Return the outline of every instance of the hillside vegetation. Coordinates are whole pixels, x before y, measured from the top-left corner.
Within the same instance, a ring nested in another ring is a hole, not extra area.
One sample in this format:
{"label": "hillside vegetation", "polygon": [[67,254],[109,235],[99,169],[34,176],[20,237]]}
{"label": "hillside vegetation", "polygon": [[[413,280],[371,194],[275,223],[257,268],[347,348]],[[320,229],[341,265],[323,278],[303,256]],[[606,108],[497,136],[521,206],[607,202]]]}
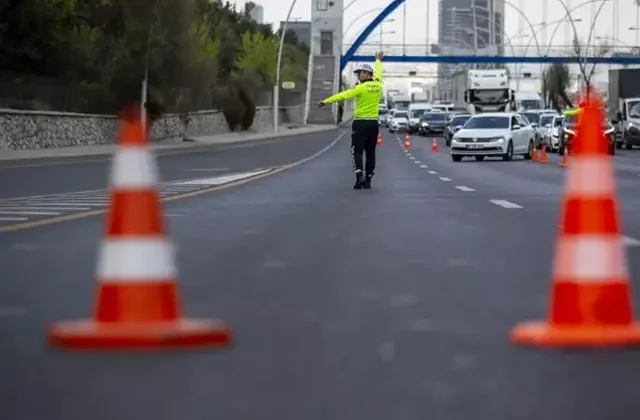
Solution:
{"label": "hillside vegetation", "polygon": [[[155,113],[168,112],[186,112],[201,109],[225,108],[233,114],[233,108],[253,107],[260,94],[271,90],[274,83],[279,37],[268,25],[260,25],[235,10],[232,4],[218,0],[2,0],[0,4],[0,92],[4,107],[98,113],[114,113],[125,104],[139,100],[144,69],[147,62],[149,71],[149,102]],[[288,35],[283,53],[282,78],[304,84],[309,53],[292,35]],[[245,113],[233,124],[246,126]]]}

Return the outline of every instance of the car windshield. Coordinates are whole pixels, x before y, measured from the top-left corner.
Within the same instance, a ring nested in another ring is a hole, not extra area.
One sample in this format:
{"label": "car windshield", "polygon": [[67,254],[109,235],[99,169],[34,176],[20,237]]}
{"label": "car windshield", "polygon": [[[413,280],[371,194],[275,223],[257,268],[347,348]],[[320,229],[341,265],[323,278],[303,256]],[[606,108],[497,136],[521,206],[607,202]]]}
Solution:
{"label": "car windshield", "polygon": [[422,116],[422,121],[440,122],[444,122],[446,118],[447,114],[445,113],[427,113]]}
{"label": "car windshield", "polygon": [[471,118],[464,124],[463,129],[508,129],[510,126],[510,116],[477,116]]}
{"label": "car windshield", "polygon": [[417,110],[411,110],[411,118],[418,118],[422,117],[422,116],[425,112],[425,110],[423,109],[419,109]]}
{"label": "car windshield", "polygon": [[471,117],[470,115],[467,115],[463,116],[455,116],[451,121],[451,125],[455,127],[456,126],[460,126],[465,124]]}
{"label": "car windshield", "polygon": [[533,123],[538,124],[539,122],[540,117],[538,113],[524,113],[521,115],[524,115],[527,120],[531,123]]}
{"label": "car windshield", "polygon": [[576,125],[578,121],[578,116],[577,114],[575,115],[566,115],[564,119],[565,124],[568,125]]}
{"label": "car windshield", "polygon": [[550,115],[542,115],[540,118],[540,126],[544,127],[545,126],[552,123],[554,116],[549,114]]}
{"label": "car windshield", "polygon": [[394,114],[394,118],[407,118],[407,112],[401,111],[396,111]]}

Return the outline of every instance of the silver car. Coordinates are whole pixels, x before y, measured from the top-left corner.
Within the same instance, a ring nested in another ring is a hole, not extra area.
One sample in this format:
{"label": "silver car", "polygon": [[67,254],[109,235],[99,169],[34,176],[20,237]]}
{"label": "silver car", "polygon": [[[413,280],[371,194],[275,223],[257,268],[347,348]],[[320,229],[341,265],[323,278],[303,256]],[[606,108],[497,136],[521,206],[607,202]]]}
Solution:
{"label": "silver car", "polygon": [[[553,119],[558,115],[555,113],[544,113],[540,114],[538,131],[539,141],[538,147],[544,144],[547,150],[550,151],[556,150],[554,148],[554,142],[552,141]],[[557,140],[555,143],[555,148],[557,148]]]}

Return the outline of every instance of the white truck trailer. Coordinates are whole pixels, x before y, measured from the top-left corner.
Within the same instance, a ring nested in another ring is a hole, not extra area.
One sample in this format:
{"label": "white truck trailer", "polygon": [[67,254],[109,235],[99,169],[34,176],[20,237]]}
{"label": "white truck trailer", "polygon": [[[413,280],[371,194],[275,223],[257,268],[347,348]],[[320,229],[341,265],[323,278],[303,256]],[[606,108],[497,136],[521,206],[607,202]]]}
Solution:
{"label": "white truck trailer", "polygon": [[470,114],[475,114],[485,112],[505,112],[515,110],[515,97],[514,92],[509,86],[509,77],[506,69],[485,69],[481,70],[471,69],[464,69],[454,73],[452,77],[453,94],[454,104],[456,108],[466,108]]}

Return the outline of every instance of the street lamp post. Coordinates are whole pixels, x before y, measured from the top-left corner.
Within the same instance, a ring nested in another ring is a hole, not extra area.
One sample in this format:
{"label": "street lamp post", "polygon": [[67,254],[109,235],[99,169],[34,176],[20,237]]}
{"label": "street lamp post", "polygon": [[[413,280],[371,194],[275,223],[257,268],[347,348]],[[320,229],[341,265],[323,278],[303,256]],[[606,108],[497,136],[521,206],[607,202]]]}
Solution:
{"label": "street lamp post", "polygon": [[[280,35],[280,40],[276,68],[276,77],[273,94],[273,109],[274,119],[273,123],[274,127],[274,133],[278,133],[279,115],[279,100],[280,86],[281,68],[282,54],[287,27],[290,18],[297,0],[292,0],[289,10],[283,25],[282,31]],[[309,54],[313,54],[312,50]],[[311,69],[307,70],[311,72]]]}

